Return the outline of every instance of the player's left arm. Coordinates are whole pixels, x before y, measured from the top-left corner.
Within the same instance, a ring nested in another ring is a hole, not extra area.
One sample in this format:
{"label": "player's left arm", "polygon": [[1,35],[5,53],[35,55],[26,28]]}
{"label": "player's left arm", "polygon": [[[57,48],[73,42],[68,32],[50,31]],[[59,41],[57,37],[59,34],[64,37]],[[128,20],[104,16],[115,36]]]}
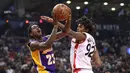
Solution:
{"label": "player's left arm", "polygon": [[97,66],[101,66],[102,64],[102,62],[99,55],[98,49],[96,47],[96,43],[94,38],[92,37],[94,48],[94,56],[93,54],[92,58],[94,62]]}
{"label": "player's left arm", "polygon": [[97,66],[101,66],[102,64],[102,62],[98,52],[98,49],[96,47],[96,43],[94,38],[92,36],[93,42],[94,46],[95,45],[94,49],[94,53],[92,57],[92,58],[94,62]]}
{"label": "player's left arm", "polygon": [[94,52],[94,54],[92,58],[94,62],[97,66],[101,66],[102,64],[102,62],[99,55],[97,48],[96,49]]}

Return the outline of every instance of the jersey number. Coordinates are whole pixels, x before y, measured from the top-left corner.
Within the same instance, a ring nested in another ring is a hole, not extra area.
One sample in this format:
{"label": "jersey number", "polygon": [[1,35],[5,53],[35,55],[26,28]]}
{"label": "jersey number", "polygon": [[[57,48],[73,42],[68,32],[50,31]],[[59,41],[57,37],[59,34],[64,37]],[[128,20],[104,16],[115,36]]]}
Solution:
{"label": "jersey number", "polygon": [[48,58],[48,65],[56,64],[55,63],[55,59],[54,54],[48,54],[49,55],[46,55],[47,60]]}
{"label": "jersey number", "polygon": [[92,57],[92,55],[94,52],[94,50],[90,52],[90,49],[94,49],[96,47],[92,46],[90,45],[92,44],[88,44],[86,48],[86,49],[88,52],[84,54],[87,55],[89,56],[87,57]]}

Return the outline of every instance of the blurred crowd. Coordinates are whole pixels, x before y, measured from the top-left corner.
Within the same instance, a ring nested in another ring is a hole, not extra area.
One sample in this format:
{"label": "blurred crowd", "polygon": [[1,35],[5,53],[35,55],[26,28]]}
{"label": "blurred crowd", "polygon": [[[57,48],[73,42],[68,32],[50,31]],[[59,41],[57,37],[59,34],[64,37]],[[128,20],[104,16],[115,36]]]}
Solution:
{"label": "blurred crowd", "polygon": [[[32,21],[30,20],[35,20],[38,25],[39,21],[39,15],[42,15],[43,12],[37,13],[42,10],[44,11],[44,15],[50,16],[51,14],[50,8],[43,7],[39,5],[41,7],[38,7],[34,10],[33,8],[32,10],[37,12],[32,12],[31,10],[27,10],[30,12],[25,11],[25,13],[20,19],[16,13],[12,14],[11,13],[3,14],[1,15],[0,19],[1,21],[0,22],[5,22],[4,18],[9,20],[7,24],[3,23],[0,24],[5,24],[0,26],[0,73],[36,73],[34,67],[33,69],[33,64],[32,60],[30,56],[30,53],[26,45],[27,41],[27,39],[26,37],[22,37],[16,36],[16,34],[24,36],[27,35],[26,29],[27,23],[26,25],[24,20],[23,22],[23,18]],[[101,35],[98,34],[100,39],[97,39],[96,37],[96,45],[100,55],[101,59],[103,63],[101,67],[98,67],[92,63],[93,65],[93,69],[94,73],[130,73],[130,54],[127,53],[127,49],[130,48],[130,36],[121,36],[121,35],[109,37],[108,35],[112,35],[110,33],[106,32],[104,32],[108,30],[101,29],[98,31],[103,31],[103,34]],[[127,7],[127,5],[116,10],[117,11],[112,11],[108,10],[104,7],[105,6],[101,7],[101,4],[96,3],[94,4],[89,4],[90,6],[87,5],[80,9],[81,10],[72,9],[72,19],[73,17],[72,24],[73,22],[72,27],[74,29],[76,29],[76,25],[75,20],[80,17],[84,15],[93,20],[95,23],[100,24],[106,25],[106,29],[107,27],[108,29],[107,24],[111,24],[112,25],[116,24],[121,27],[120,28],[119,30],[123,29],[121,30],[126,31],[124,30],[129,29],[130,19],[130,11],[129,4]],[[71,38],[67,36],[63,38],[54,42],[53,47],[56,59],[56,73],[71,73],[71,68],[69,59],[70,51],[70,46],[71,46],[70,42]],[[40,27],[44,27],[43,28],[46,33],[52,32],[51,31],[49,27],[51,27],[47,22],[47,25],[45,21],[44,23],[40,23]],[[64,2],[67,0],[51,0],[53,1],[60,2]],[[18,21],[20,24],[17,23],[16,20],[22,20],[22,22],[20,21]],[[107,38],[103,39],[104,36],[108,36]],[[50,9],[45,11],[44,10],[44,9]],[[1,35],[1,34],[5,33],[5,35]],[[11,20],[15,20],[16,21],[11,21]],[[13,6],[11,6],[12,8],[13,10]],[[30,7],[28,8],[32,8],[34,7]],[[112,30],[112,32],[114,31],[116,30]],[[36,2],[35,0],[34,4]],[[46,0],[41,0],[44,1]],[[94,0],[97,1],[99,0]],[[21,2],[20,5],[22,4]],[[10,35],[12,36],[7,36]]]}
{"label": "blurred crowd", "polygon": [[11,37],[1,36],[0,41],[0,73],[27,73],[29,72],[31,67],[32,67],[32,63],[29,51],[28,50],[26,47],[25,40],[26,42],[25,38],[12,36]]}
{"label": "blurred crowd", "polygon": [[[113,37],[109,39],[97,40],[96,41],[100,56],[103,63],[101,67],[97,67],[97,66],[93,64],[93,71],[96,73],[130,73],[130,55],[127,54],[127,48],[130,47],[130,37],[128,36],[116,36],[118,37],[113,36]],[[31,59],[29,51],[27,47],[26,48],[27,38],[15,36],[9,36],[9,37],[2,35],[0,38],[0,73],[36,73],[34,68],[33,67],[32,59]],[[69,60],[70,48],[70,37],[67,36],[59,40],[54,42],[53,46],[56,59],[56,73],[71,73],[71,68]]]}

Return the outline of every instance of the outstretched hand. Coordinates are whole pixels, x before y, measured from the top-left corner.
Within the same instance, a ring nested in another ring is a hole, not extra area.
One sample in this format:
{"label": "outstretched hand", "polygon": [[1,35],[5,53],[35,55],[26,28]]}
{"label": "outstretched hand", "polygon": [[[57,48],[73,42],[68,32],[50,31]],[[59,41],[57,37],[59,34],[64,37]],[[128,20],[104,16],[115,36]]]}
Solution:
{"label": "outstretched hand", "polygon": [[67,23],[65,23],[66,25],[69,24],[70,26],[71,22],[71,13],[66,20],[65,22]]}
{"label": "outstretched hand", "polygon": [[53,21],[53,25],[58,25],[58,21],[57,16],[59,14],[55,14],[53,11],[52,13]]}
{"label": "outstretched hand", "polygon": [[64,32],[69,33],[69,32],[71,29],[71,14],[67,17],[64,29]]}
{"label": "outstretched hand", "polygon": [[42,19],[48,22],[53,23],[53,19],[51,17],[45,16],[40,16],[41,18]]}
{"label": "outstretched hand", "polygon": [[58,15],[53,12],[52,13],[52,16],[53,18],[46,16],[40,16],[40,18],[46,21],[54,24],[54,25],[58,25],[57,22],[58,24],[57,16]]}

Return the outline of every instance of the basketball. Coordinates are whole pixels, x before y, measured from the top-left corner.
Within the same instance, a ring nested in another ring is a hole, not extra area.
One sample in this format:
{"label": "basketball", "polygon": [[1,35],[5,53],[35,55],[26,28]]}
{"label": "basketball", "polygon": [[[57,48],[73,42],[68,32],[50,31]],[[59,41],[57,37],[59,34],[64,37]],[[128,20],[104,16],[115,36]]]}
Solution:
{"label": "basketball", "polygon": [[[53,10],[52,10],[58,21],[62,21],[66,20],[69,15],[70,15],[71,11],[71,10],[67,5],[63,4],[56,4],[58,5],[54,6]],[[53,16],[53,15],[52,14],[52,16]]]}

